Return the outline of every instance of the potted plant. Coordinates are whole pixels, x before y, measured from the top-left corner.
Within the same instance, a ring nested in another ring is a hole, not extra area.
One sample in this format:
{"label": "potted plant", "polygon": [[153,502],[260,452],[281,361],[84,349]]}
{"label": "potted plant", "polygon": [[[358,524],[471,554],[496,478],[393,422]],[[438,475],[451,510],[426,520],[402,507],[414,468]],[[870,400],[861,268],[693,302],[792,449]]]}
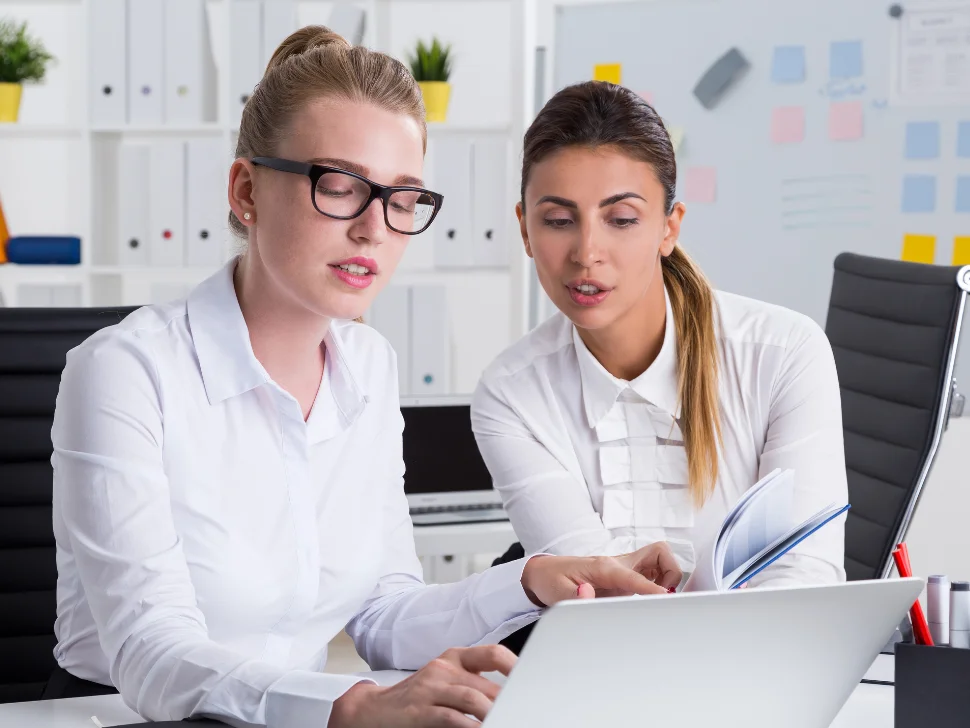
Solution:
{"label": "potted plant", "polygon": [[10,20],[0,20],[0,122],[16,122],[18,117],[23,83],[43,81],[47,65],[53,58],[40,41],[28,35],[26,22],[18,24]]}
{"label": "potted plant", "polygon": [[436,37],[429,45],[419,39],[415,52],[408,59],[411,70],[421,89],[426,110],[426,119],[430,122],[441,122],[446,120],[451,87],[448,81],[451,73],[453,56],[450,45],[443,45]]}

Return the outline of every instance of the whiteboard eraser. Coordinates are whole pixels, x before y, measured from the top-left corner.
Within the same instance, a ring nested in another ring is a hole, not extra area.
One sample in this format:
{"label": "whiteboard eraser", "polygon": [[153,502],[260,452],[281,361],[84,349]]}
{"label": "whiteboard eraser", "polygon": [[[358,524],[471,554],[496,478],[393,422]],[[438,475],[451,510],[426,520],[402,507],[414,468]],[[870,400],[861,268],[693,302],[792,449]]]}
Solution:
{"label": "whiteboard eraser", "polygon": [[737,48],[732,48],[723,55],[708,69],[695,86],[693,93],[704,108],[712,110],[731,86],[735,84],[744,72],[749,68],[750,64]]}

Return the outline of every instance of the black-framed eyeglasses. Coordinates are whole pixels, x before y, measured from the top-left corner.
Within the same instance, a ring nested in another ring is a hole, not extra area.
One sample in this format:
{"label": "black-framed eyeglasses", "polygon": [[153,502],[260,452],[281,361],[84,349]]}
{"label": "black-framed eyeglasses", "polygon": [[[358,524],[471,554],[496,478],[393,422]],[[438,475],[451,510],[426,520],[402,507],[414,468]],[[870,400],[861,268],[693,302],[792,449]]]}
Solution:
{"label": "black-framed eyeglasses", "polygon": [[444,196],[422,188],[407,186],[387,186],[376,183],[360,175],[339,168],[270,157],[256,157],[250,160],[253,164],[284,172],[307,176],[311,181],[311,202],[318,212],[330,218],[345,220],[356,218],[364,212],[375,199],[381,199],[386,226],[396,232],[408,235],[417,235],[428,229],[441,207]]}

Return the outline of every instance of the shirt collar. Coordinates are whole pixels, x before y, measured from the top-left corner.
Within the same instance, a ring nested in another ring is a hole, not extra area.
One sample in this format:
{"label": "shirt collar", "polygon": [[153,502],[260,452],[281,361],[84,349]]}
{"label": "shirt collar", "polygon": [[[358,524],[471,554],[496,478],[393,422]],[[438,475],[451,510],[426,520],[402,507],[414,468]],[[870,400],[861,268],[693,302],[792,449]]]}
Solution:
{"label": "shirt collar", "polygon": [[[238,258],[234,258],[218,272],[198,285],[189,295],[187,305],[189,324],[208,400],[213,405],[273,381],[253,352],[248,329],[235,292],[233,275]],[[340,335],[340,326],[333,322],[329,328],[324,341],[327,354],[321,388],[325,396],[318,395],[308,424],[321,434],[334,428],[323,413],[332,413],[338,418],[339,426],[345,427],[357,417],[367,399],[360,385],[363,379],[355,374],[353,358]],[[335,408],[329,406],[331,400]]]}
{"label": "shirt collar", "polygon": [[666,313],[663,345],[657,357],[641,375],[629,382],[615,377],[607,371],[588,349],[573,325],[572,333],[573,341],[578,360],[586,415],[589,426],[594,427],[609,413],[622,392],[628,387],[640,396],[676,418],[680,417],[680,407],[678,399],[677,356],[676,329],[669,297],[665,287],[664,292]]}

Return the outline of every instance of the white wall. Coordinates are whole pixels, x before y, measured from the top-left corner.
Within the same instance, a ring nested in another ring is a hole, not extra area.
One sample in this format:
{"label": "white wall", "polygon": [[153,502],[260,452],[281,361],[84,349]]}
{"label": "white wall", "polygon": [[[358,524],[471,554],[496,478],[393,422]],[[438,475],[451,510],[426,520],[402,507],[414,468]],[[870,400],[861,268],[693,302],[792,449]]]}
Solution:
{"label": "white wall", "polygon": [[970,528],[967,520],[970,515],[970,492],[966,457],[970,449],[970,416],[951,419],[948,430],[944,434],[935,464],[927,482],[906,539],[910,553],[914,574],[924,578],[931,574],[946,574],[953,580],[970,580]]}

